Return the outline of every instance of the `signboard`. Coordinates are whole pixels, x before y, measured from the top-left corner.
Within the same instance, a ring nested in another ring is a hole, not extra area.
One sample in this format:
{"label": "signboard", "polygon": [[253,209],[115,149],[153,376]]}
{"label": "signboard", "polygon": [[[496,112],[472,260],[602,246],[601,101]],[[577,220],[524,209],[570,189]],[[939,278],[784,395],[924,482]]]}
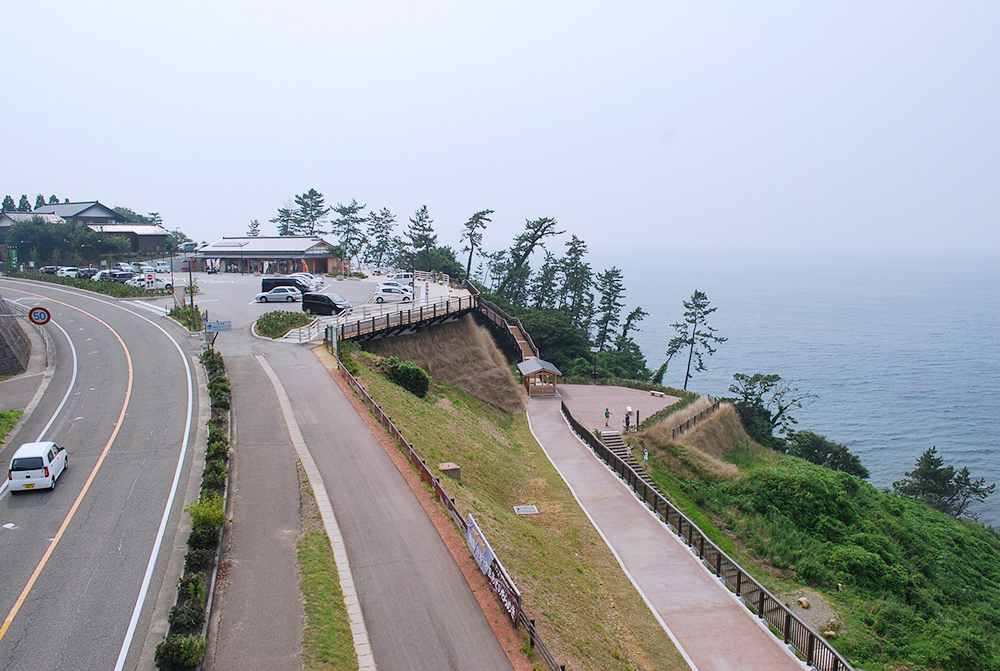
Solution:
{"label": "signboard", "polygon": [[466,539],[473,556],[484,575],[489,576],[489,572],[490,566],[495,556],[492,549],[470,512],[468,519]]}
{"label": "signboard", "polygon": [[207,321],[205,324],[205,333],[215,333],[227,331],[231,331],[231,321]]}
{"label": "signboard", "polygon": [[145,287],[147,290],[151,290],[155,289],[155,276],[151,273],[147,273],[145,276]]}
{"label": "signboard", "polygon": [[484,534],[475,521],[473,516],[469,514],[466,533],[467,543],[477,563],[486,577],[491,587],[498,597],[503,607],[513,622],[517,624],[520,607],[520,593],[496,557]]}
{"label": "signboard", "polygon": [[51,318],[50,312],[45,307],[34,307],[29,312],[29,320],[36,325],[43,325],[49,322]]}

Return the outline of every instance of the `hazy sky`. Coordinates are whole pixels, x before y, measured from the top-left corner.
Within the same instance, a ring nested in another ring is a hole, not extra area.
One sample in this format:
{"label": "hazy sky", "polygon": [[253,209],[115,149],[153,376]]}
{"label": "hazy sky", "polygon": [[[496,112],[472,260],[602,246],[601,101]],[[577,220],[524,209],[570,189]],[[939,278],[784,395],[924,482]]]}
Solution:
{"label": "hazy sky", "polygon": [[202,241],[245,234],[250,219],[260,219],[263,234],[276,234],[268,219],[294,195],[316,187],[332,204],[354,198],[372,208],[389,207],[402,223],[426,203],[442,243],[458,248],[461,224],[480,208],[497,211],[483,241],[487,249],[505,248],[527,219],[550,216],[604,255],[629,248],[675,252],[694,248],[1000,250],[1000,2],[525,2],[105,1],[4,1],[1,195],[42,194],[161,212],[166,224]]}

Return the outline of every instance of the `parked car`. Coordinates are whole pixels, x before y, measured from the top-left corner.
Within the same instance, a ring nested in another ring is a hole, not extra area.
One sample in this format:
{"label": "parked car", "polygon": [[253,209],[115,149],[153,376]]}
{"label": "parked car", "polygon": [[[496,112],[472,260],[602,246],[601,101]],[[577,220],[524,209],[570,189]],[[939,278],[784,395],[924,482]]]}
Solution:
{"label": "parked car", "polygon": [[289,276],[276,276],[274,277],[264,277],[261,281],[261,292],[267,292],[278,286],[289,286],[294,287],[304,294],[311,290],[310,284],[304,278]]}
{"label": "parked car", "polygon": [[55,489],[57,480],[68,466],[68,451],[51,441],[23,443],[13,455],[8,472],[8,483],[11,493],[38,488]]}
{"label": "parked car", "polygon": [[389,280],[381,282],[377,285],[377,288],[388,287],[400,289],[409,293],[412,294],[413,290],[412,286],[405,284],[399,282],[394,280]]}
{"label": "parked car", "polygon": [[132,273],[133,275],[136,271],[135,267],[131,263],[125,262],[117,262],[112,269]]}
{"label": "parked car", "polygon": [[88,267],[79,269],[77,277],[81,279],[92,279],[98,272],[98,268]]}
{"label": "parked car", "polygon": [[171,270],[170,262],[166,261],[157,261],[155,264],[155,272],[160,273],[169,273]]}
{"label": "parked car", "polygon": [[302,296],[302,310],[308,314],[325,315],[333,315],[338,314],[352,307],[351,303],[338,294],[332,293],[328,294],[324,293],[304,293]]}
{"label": "parked car", "polygon": [[39,270],[40,273],[45,274],[50,274],[55,275],[59,269],[58,266],[42,266]]}
{"label": "parked car", "polygon": [[61,277],[78,278],[79,269],[76,267],[61,267],[56,271],[56,276]]}
{"label": "parked car", "polygon": [[[126,285],[133,286],[140,288],[145,288],[147,284],[147,280],[145,275],[140,274],[132,277],[124,282]],[[165,280],[155,276],[153,280],[152,280],[155,290],[161,290],[172,291],[173,287],[169,280]]]}
{"label": "parked car", "polygon": [[316,276],[306,272],[292,273],[288,277],[300,278],[309,284],[310,288],[309,290],[315,292],[323,285],[323,280]]}
{"label": "parked car", "polygon": [[380,287],[375,290],[374,297],[376,303],[391,302],[410,302],[412,299],[412,293],[401,288],[391,287]]}
{"label": "parked car", "polygon": [[193,241],[189,241],[183,243],[178,246],[178,251],[185,253],[195,251],[199,244]]}
{"label": "parked car", "polygon": [[390,279],[393,281],[395,281],[412,286],[413,284],[413,273],[397,273],[393,275]]}
{"label": "parked car", "polygon": [[289,286],[277,286],[269,291],[258,293],[255,300],[262,303],[273,302],[292,302],[301,300],[303,295],[297,288]]}

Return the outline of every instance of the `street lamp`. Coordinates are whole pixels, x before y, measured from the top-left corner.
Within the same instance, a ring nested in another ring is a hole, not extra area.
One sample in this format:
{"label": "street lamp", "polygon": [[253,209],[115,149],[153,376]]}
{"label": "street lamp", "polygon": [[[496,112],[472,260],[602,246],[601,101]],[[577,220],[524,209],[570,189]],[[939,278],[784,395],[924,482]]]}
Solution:
{"label": "street lamp", "polygon": [[594,346],[589,349],[593,354],[593,366],[592,379],[598,379],[597,366],[597,354],[600,350],[600,347]]}

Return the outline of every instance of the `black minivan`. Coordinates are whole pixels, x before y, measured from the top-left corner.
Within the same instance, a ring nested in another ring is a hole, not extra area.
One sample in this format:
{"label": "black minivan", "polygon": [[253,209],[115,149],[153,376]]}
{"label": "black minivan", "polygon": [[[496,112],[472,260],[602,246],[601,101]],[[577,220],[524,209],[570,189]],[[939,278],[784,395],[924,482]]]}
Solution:
{"label": "black minivan", "polygon": [[329,294],[323,293],[303,293],[302,298],[302,310],[308,314],[326,315],[328,316],[338,314],[352,307],[352,304],[341,296],[334,293]]}
{"label": "black minivan", "polygon": [[261,292],[267,292],[278,286],[289,286],[297,288],[301,293],[305,294],[311,287],[304,282],[301,278],[289,277],[264,277],[261,281]]}

